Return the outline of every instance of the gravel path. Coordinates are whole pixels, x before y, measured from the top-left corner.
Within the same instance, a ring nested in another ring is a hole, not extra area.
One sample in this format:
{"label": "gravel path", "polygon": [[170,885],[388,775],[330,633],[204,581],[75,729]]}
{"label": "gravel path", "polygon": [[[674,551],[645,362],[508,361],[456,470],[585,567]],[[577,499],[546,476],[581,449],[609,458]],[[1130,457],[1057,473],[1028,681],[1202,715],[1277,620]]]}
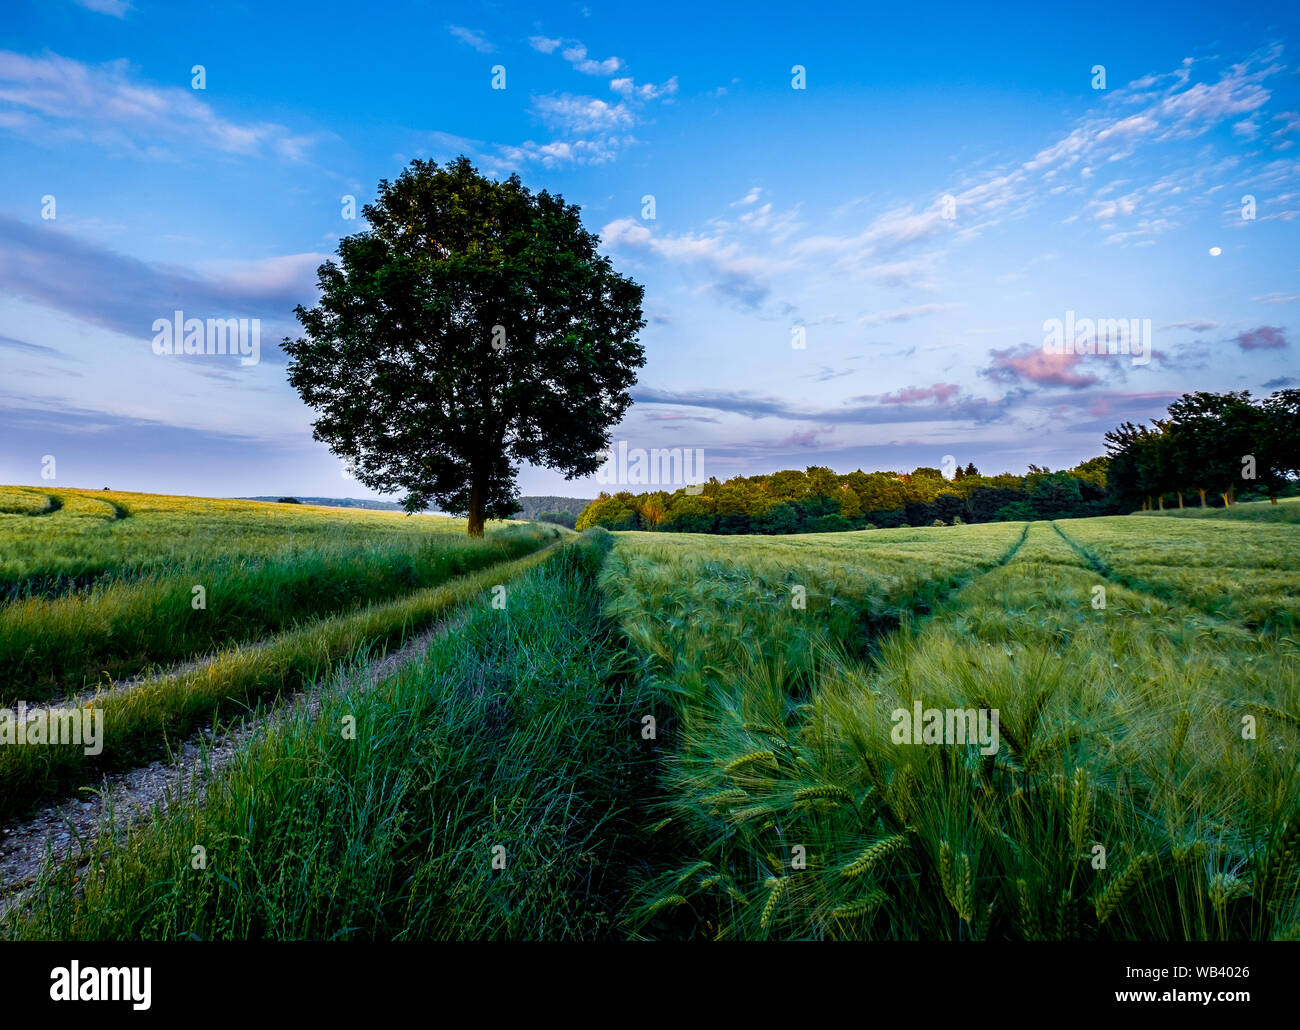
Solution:
{"label": "gravel path", "polygon": [[[259,731],[296,708],[304,706],[313,717],[319,710],[323,686],[319,685],[255,719],[250,718],[232,724],[215,734],[209,728],[188,737],[170,756],[127,771],[106,775],[96,786],[83,788],[76,797],[54,803],[19,823],[0,828],[0,915],[21,900],[49,856],[58,862],[83,862],[82,856],[93,850],[102,832],[118,834],[151,814],[202,790],[209,777],[220,772]],[[402,646],[360,666],[349,675],[349,682],[367,690],[424,654],[435,637],[459,625],[465,616],[453,616],[414,636]]]}

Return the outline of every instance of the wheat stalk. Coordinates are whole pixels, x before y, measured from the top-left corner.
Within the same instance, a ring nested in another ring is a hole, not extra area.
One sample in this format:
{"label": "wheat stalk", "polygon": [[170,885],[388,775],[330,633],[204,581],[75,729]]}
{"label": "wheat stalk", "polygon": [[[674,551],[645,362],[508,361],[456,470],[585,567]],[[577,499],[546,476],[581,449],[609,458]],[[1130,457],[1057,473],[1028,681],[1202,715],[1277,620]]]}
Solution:
{"label": "wheat stalk", "polygon": [[852,794],[843,788],[833,785],[820,785],[797,789],[793,798],[797,802],[823,799],[841,801],[851,804],[853,800]]}
{"label": "wheat stalk", "polygon": [[771,890],[760,916],[760,928],[765,930],[768,926],[779,899],[789,884],[790,877],[782,877],[778,879],[770,878],[766,881]]}
{"label": "wheat stalk", "polygon": [[903,835],[895,835],[886,839],[879,841],[865,849],[850,863],[841,868],[841,876],[850,878],[859,876],[871,869],[877,862],[889,854],[906,846],[907,838]]}
{"label": "wheat stalk", "polygon": [[677,894],[671,894],[658,899],[651,904],[646,910],[646,917],[652,916],[665,907],[681,905],[687,903],[687,899],[681,895]]}
{"label": "wheat stalk", "polygon": [[1121,874],[1113,879],[1095,900],[1095,910],[1099,924],[1104,924],[1115,912],[1126,895],[1141,882],[1148,866],[1155,862],[1155,856],[1149,852],[1143,852],[1132,860]]}
{"label": "wheat stalk", "polygon": [[863,898],[843,904],[832,910],[832,916],[839,918],[848,919],[857,918],[868,914],[888,901],[888,896],[882,890],[873,890]]}
{"label": "wheat stalk", "polygon": [[1040,936],[1040,930],[1036,912],[1032,902],[1027,882],[1022,879],[1017,879],[1016,884],[1019,903],[1021,927],[1022,933],[1027,940],[1038,940]]}
{"label": "wheat stalk", "polygon": [[747,753],[737,758],[724,767],[725,774],[731,774],[747,765],[762,761],[775,763],[775,753],[770,750],[760,750]]}

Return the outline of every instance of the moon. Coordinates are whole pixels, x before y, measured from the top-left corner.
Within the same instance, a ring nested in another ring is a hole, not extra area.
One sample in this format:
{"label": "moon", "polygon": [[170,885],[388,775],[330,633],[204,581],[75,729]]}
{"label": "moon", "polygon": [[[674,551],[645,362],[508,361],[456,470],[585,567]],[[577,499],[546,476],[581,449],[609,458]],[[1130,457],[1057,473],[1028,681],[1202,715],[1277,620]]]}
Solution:
{"label": "moon", "polygon": [[1210,256],[1216,257],[1220,256],[1222,252],[1220,247],[1214,246],[1209,249]]}

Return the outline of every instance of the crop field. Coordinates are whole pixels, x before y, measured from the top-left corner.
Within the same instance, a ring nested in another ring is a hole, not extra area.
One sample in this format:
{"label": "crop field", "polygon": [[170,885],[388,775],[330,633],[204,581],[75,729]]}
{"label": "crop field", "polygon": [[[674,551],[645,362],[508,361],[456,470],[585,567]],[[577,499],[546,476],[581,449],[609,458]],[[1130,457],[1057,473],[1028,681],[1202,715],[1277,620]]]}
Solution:
{"label": "crop field", "polygon": [[[1300,530],[1289,526],[1126,518],[840,535],[833,549],[808,536],[795,545],[708,540],[664,549],[650,534],[626,538],[606,569],[610,605],[650,678],[671,701],[675,725],[655,834],[667,860],[647,882],[634,922],[643,936],[940,939],[1205,939],[1295,937],[1300,931],[1300,650],[1290,630],[1300,588]],[[895,715],[919,710],[998,712],[999,726],[988,746],[898,733]],[[835,606],[867,604],[899,617],[866,653]],[[792,607],[789,587],[800,584],[820,603]],[[902,558],[919,543],[924,560]],[[900,557],[916,574],[894,572]]]}
{"label": "crop field", "polygon": [[0,497],[0,596],[9,602],[0,608],[0,705],[19,699],[34,701],[69,694],[164,663],[194,658],[219,646],[253,640],[321,616],[396,598],[509,557],[520,557],[537,545],[536,534],[495,524],[492,533],[477,543],[464,538],[464,520],[344,509],[65,490],[1,488]]}
{"label": "crop field", "polygon": [[[1134,516],[764,537],[494,526],[477,542],[449,532],[455,521],[244,502],[7,490],[0,538],[13,590],[0,605],[7,701],[75,703],[103,713],[103,746],[0,747],[0,821],[17,828],[30,813],[155,761],[183,741],[250,717],[260,728],[204,779],[126,823],[106,809],[100,825],[21,884],[0,884],[0,935],[28,938],[601,939],[1279,939],[1300,937],[1300,526],[1281,520]],[[207,608],[191,606],[192,586],[207,583]]]}

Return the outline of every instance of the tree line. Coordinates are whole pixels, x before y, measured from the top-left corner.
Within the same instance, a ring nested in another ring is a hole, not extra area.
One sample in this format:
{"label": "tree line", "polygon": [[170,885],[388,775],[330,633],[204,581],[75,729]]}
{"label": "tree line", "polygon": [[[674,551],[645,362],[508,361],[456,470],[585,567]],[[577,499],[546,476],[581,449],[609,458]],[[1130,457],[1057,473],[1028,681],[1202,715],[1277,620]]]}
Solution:
{"label": "tree line", "polygon": [[1291,487],[1291,481],[1300,471],[1300,389],[1283,389],[1257,401],[1247,391],[1219,393],[1199,392],[1183,395],[1168,408],[1167,416],[1142,427],[1127,421],[1104,435],[1109,458],[1108,481],[1110,492],[1117,502],[1144,510],[1163,510],[1166,505],[1183,507],[1188,501],[1206,507],[1208,498],[1225,505],[1234,504],[1243,489],[1274,501]]}
{"label": "tree line", "polygon": [[946,477],[938,468],[920,467],[909,473],[887,471],[839,473],[822,466],[720,480],[715,477],[690,490],[603,493],[577,517],[577,529],[598,525],[613,530],[644,530],[729,534],[779,534],[1096,516],[1159,508],[1195,497],[1208,504],[1231,504],[1244,497],[1273,497],[1297,490],[1291,478],[1300,472],[1300,390],[1284,390],[1256,403],[1245,393],[1185,395],[1170,407],[1168,417],[1143,428],[1127,422],[1105,435],[1108,453],[1059,472],[1031,464],[1026,474],[983,475],[972,462]]}

